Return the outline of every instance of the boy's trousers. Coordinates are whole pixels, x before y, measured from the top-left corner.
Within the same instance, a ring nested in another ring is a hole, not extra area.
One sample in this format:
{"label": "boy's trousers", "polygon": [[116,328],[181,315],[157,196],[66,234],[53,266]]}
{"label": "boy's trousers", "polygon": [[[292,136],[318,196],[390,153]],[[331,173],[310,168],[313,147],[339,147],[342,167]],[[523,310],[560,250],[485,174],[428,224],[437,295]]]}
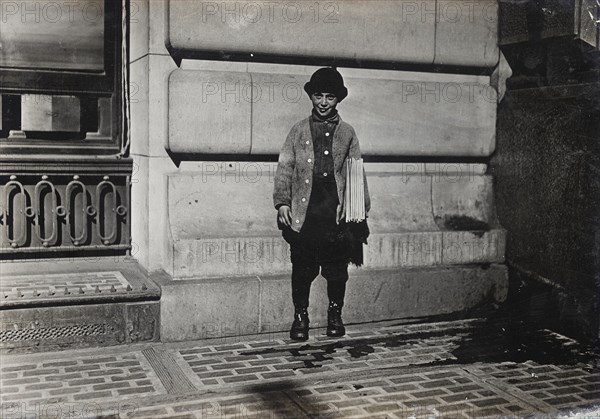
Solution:
{"label": "boy's trousers", "polygon": [[307,308],[309,304],[310,289],[312,283],[319,273],[327,280],[327,289],[329,301],[341,307],[343,306],[344,298],[348,276],[348,263],[344,261],[333,261],[329,262],[319,261],[314,258],[309,258],[303,257],[302,252],[298,247],[292,245],[291,249],[292,263],[292,297],[295,309],[300,309]]}
{"label": "boy's trousers", "polygon": [[339,239],[339,228],[336,222],[336,211],[339,203],[336,183],[333,177],[326,179],[321,179],[315,176],[313,180],[313,186],[304,224],[300,233],[296,233],[288,229],[284,230],[284,237],[291,247],[292,274],[292,296],[295,309],[303,309],[308,307],[311,283],[320,273],[327,281],[327,289],[330,302],[342,307],[348,278],[348,259],[346,248]]}

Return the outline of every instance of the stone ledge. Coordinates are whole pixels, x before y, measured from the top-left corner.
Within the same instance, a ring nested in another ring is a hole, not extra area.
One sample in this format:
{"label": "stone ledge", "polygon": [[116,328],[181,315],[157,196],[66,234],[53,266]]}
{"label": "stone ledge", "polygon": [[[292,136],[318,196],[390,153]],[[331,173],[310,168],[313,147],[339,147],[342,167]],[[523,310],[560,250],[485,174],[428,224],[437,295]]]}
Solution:
{"label": "stone ledge", "polygon": [[[365,256],[365,266],[369,269],[420,267],[431,267],[445,265],[458,265],[474,263],[500,263],[504,262],[505,231],[500,228],[486,231],[424,231],[393,233],[374,233],[368,238],[369,244],[363,247]],[[289,246],[280,236],[260,236],[258,237],[219,237],[204,239],[175,240],[173,244],[173,278],[180,279],[226,277],[242,277],[250,275],[269,275],[287,272],[291,268]]]}

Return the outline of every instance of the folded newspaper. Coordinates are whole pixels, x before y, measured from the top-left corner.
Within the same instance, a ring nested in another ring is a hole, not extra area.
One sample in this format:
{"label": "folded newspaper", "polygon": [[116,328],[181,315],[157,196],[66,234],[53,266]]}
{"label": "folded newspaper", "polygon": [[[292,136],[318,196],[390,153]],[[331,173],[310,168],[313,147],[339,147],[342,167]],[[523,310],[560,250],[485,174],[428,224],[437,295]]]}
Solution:
{"label": "folded newspaper", "polygon": [[360,222],[366,219],[365,208],[364,183],[364,178],[363,159],[348,158],[347,161],[345,202],[346,212],[346,222]]}

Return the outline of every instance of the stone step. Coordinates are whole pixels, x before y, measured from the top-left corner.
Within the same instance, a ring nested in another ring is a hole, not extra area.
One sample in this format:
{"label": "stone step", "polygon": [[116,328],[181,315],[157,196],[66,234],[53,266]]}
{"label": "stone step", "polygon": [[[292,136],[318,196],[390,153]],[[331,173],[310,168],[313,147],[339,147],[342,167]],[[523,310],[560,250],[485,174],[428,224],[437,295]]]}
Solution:
{"label": "stone step", "polygon": [[[291,295],[290,269],[286,274],[266,276],[225,277],[206,279],[173,280],[168,274],[155,278],[162,290],[161,311],[161,340],[166,341],[178,341],[288,331],[294,314]],[[508,285],[506,265],[494,264],[385,269],[354,269],[350,273],[344,310],[344,320],[348,323],[362,323],[375,321],[439,315],[465,311],[482,304],[492,304],[506,300]],[[319,276],[312,285],[310,311],[311,327],[323,326],[326,321],[327,294],[325,280]]]}
{"label": "stone step", "polygon": [[156,341],[159,337],[159,303],[161,292],[159,287],[148,279],[140,267],[131,259],[110,258],[6,262],[0,264],[0,353],[49,350],[93,346],[99,346],[146,341]]}
{"label": "stone step", "polygon": [[118,270],[113,271],[45,274],[17,275],[3,276],[0,286],[0,309],[53,305],[77,305],[89,303],[107,303],[160,299],[160,290],[155,286],[137,278],[128,279]]}

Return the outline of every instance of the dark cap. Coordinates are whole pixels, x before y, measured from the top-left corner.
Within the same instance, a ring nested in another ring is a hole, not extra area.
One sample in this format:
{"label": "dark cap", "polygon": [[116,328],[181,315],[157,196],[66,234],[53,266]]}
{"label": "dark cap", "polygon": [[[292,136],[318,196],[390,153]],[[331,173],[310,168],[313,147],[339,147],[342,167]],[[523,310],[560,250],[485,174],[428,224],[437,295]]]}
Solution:
{"label": "dark cap", "polygon": [[344,84],[343,77],[335,68],[329,67],[318,69],[313,75],[308,83],[305,84],[304,89],[309,96],[315,92],[328,93],[334,93],[340,103],[348,95],[348,91]]}

